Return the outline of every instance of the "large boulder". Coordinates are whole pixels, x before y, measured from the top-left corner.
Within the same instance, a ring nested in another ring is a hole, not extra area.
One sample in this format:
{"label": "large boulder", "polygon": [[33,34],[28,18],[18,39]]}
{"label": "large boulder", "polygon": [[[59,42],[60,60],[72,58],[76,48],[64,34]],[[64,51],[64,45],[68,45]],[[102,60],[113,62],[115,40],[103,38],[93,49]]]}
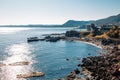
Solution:
{"label": "large boulder", "polygon": [[65,35],[67,37],[80,37],[80,32],[73,30],[69,31],[67,31]]}

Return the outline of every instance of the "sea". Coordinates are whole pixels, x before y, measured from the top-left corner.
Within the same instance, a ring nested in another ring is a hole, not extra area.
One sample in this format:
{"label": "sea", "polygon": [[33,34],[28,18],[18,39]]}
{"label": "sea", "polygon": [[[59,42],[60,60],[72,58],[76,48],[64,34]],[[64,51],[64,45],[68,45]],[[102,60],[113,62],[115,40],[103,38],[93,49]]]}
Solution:
{"label": "sea", "polygon": [[[73,28],[60,27],[54,28],[56,27],[48,27],[46,28],[40,27],[1,27],[0,29],[0,64],[4,63],[7,66],[0,67],[0,80],[57,80],[60,78],[65,78],[69,73],[75,69],[80,69],[80,67],[76,66],[81,63],[82,63],[82,59],[91,56],[96,56],[100,55],[98,53],[100,49],[100,48],[97,47],[83,42],[69,41],[61,40],[57,42],[52,42],[40,41],[27,43],[27,38],[32,37],[43,37],[41,36],[45,34],[58,33],[64,33],[69,30],[72,30]],[[21,74],[25,74],[34,72],[38,72],[41,71],[45,73],[45,75],[41,77],[26,78],[17,78],[17,75]],[[11,66],[8,64],[10,64],[18,62],[26,62],[24,61],[31,63],[28,65],[23,65]],[[82,75],[77,75],[80,76]]]}

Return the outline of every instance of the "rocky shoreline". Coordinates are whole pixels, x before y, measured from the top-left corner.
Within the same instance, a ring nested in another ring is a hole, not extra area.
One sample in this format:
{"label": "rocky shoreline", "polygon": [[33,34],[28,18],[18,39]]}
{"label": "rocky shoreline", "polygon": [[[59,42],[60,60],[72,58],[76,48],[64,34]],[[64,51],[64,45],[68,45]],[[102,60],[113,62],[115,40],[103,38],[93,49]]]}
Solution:
{"label": "rocky shoreline", "polygon": [[[97,45],[101,47],[102,49],[107,50],[107,52],[103,54],[103,51],[100,56],[91,57],[83,58],[82,63],[83,64],[78,64],[79,67],[81,67],[81,69],[77,69],[73,70],[70,74],[69,73],[65,80],[120,80],[120,49],[119,47],[112,44],[110,45],[103,45],[100,43],[98,42],[100,41],[94,41],[94,42],[93,44],[93,40],[92,42],[86,42],[88,43]],[[84,78],[81,78],[76,75],[78,74],[80,74],[84,75]],[[77,70],[77,74],[76,72]]]}
{"label": "rocky shoreline", "polygon": [[[82,63],[83,64],[78,64],[77,66],[82,68],[80,69],[76,69],[71,72],[71,73],[66,76],[66,78],[62,79],[57,79],[60,80],[120,80],[120,47],[119,47],[120,45],[118,44],[115,45],[115,42],[107,42],[107,44],[103,44],[103,39],[98,40],[96,39],[88,40],[90,41],[82,40],[81,38],[71,37],[64,37],[64,40],[71,41],[81,41],[91,45],[95,46],[99,48],[101,48],[100,56],[91,57],[83,58]],[[77,75],[80,74],[85,76],[82,78]],[[104,52],[105,51],[107,52]]]}
{"label": "rocky shoreline", "polygon": [[[43,41],[55,42],[60,40],[73,41],[81,41],[91,45],[96,46],[100,48],[101,48],[100,56],[91,57],[83,58],[82,60],[82,64],[78,64],[77,66],[82,68],[78,69],[76,69],[71,72],[71,73],[66,76],[66,78],[58,79],[59,80],[120,80],[120,39],[118,38],[119,39],[115,38],[117,39],[111,37],[108,39],[107,40],[108,36],[106,38],[106,34],[102,34],[102,37],[101,39],[93,37],[85,37],[85,35],[91,34],[89,33],[84,33],[84,36],[82,37],[78,35],[80,34],[76,31],[68,31],[64,34],[51,34],[45,37]],[[80,74],[84,76],[83,78],[79,77],[78,74]],[[100,38],[101,36],[101,35],[99,36]]]}
{"label": "rocky shoreline", "polygon": [[[83,64],[78,64],[77,66],[82,68],[80,69],[76,69],[71,72],[71,73],[66,76],[66,78],[60,79],[57,80],[120,80],[120,48],[117,47],[114,43],[113,41],[113,43],[109,42],[106,43],[108,44],[103,44],[103,43],[105,40],[102,42],[103,39],[99,40],[95,39],[87,40],[82,40],[81,38],[75,37],[71,37],[63,36],[63,33],[61,37],[61,34],[57,35],[59,34],[57,34],[50,34],[50,35],[45,37],[43,41],[55,42],[60,40],[73,41],[81,41],[88,44],[95,46],[102,49],[100,50],[104,52],[102,52],[100,52],[100,56],[91,57],[83,58],[82,63]],[[77,75],[80,74],[85,76],[82,78]],[[105,52],[103,51],[107,51]]]}
{"label": "rocky shoreline", "polygon": [[119,63],[120,59],[120,50],[116,48],[115,48],[111,51],[113,52],[108,55],[104,56],[92,57],[84,58],[82,61],[83,65],[82,63],[81,66],[82,68],[86,69],[91,72],[91,77],[88,79],[93,80],[101,80],[99,79],[106,80],[119,80],[120,78],[120,61]]}

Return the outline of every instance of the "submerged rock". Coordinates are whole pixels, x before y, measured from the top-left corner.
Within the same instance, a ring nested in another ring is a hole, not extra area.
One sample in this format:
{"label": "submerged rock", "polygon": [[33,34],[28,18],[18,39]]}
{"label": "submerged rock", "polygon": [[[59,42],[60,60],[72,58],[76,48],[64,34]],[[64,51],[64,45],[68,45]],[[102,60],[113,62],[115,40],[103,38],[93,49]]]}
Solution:
{"label": "submerged rock", "polygon": [[66,60],[68,61],[71,60],[67,58]]}

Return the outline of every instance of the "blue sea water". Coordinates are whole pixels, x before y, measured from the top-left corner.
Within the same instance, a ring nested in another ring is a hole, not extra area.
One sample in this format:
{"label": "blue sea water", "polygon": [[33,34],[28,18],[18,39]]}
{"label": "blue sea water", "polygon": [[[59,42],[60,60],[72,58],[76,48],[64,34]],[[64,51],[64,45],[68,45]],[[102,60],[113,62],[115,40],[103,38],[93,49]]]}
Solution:
{"label": "blue sea water", "polygon": [[[100,49],[96,47],[82,42],[78,42],[62,41],[63,40],[56,42],[47,42],[43,41],[27,43],[27,38],[30,37],[35,37],[33,36],[41,37],[42,34],[59,33],[63,33],[67,31],[67,30],[71,30],[72,28],[31,28],[21,28],[23,27],[15,28],[2,28],[4,27],[0,28],[0,63],[4,63],[8,65],[0,68],[0,80],[56,80],[60,78],[63,78],[73,70],[77,68],[77,64],[81,63],[82,58],[84,58],[90,56],[97,56]],[[37,77],[26,79],[20,79],[16,78],[16,75],[21,74],[33,72],[37,72],[38,71],[43,71],[45,74],[45,76],[41,77]],[[21,62],[23,61],[27,61],[31,63],[29,65],[17,66],[9,66],[8,64],[14,63],[17,62]],[[92,55],[87,55],[90,53]],[[65,60],[68,59],[69,59],[69,61]]]}

